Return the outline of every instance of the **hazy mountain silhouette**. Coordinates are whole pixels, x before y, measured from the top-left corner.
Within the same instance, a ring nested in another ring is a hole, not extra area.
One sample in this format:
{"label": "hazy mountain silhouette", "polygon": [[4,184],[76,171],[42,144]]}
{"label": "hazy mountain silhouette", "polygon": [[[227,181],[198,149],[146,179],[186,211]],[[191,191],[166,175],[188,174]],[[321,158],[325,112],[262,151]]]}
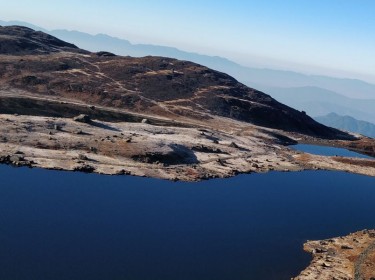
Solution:
{"label": "hazy mountain silhouette", "polygon": [[349,115],[357,119],[375,123],[375,100],[371,99],[367,100],[361,99],[352,99],[332,91],[316,87],[297,87],[295,88],[269,88],[264,91],[269,94],[281,102],[296,109],[305,111],[313,117],[325,115],[333,112],[342,115]]}
{"label": "hazy mountain silhouette", "polygon": [[368,122],[358,120],[350,116],[342,116],[338,115],[335,113],[331,113],[325,116],[317,117],[313,118],[321,123],[331,127],[337,128],[342,130],[356,132],[370,137],[375,138],[375,124]]}
{"label": "hazy mountain silhouette", "polygon": [[36,31],[42,31],[47,33],[50,32],[41,27],[27,22],[14,20],[10,21],[4,21],[0,20],[0,25],[5,26],[9,26],[13,25],[18,26],[24,26],[32,29]]}

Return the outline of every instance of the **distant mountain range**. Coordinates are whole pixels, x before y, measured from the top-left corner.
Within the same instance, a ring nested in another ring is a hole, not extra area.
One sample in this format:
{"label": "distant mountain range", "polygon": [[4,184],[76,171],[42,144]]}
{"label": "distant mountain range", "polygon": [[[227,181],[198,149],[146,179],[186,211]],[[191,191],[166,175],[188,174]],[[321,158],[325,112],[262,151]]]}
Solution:
{"label": "distant mountain range", "polygon": [[76,31],[58,30],[49,31],[50,34],[68,42],[72,42],[82,48],[92,51],[108,50],[120,55],[128,55],[138,57],[152,55],[170,57],[182,60],[192,61],[228,74],[245,84],[263,91],[269,87],[300,87],[309,86],[320,87],[328,90],[335,91],[352,98],[375,99],[375,85],[367,83],[363,81],[351,79],[344,79],[313,75],[307,75],[290,71],[286,71],[246,67],[222,57],[202,55],[200,54],[182,51],[176,48],[144,44],[131,44],[129,41],[112,37],[104,34],[92,35]]}
{"label": "distant mountain range", "polygon": [[375,124],[355,119],[353,117],[347,116],[341,116],[334,113],[331,113],[325,116],[317,117],[313,118],[321,123],[325,125],[343,130],[348,131],[359,133],[370,137],[375,138]]}
{"label": "distant mountain range", "polygon": [[146,56],[150,55],[170,57],[182,60],[186,60],[201,64],[219,71],[227,73],[248,86],[264,91],[271,87],[275,88],[306,87],[317,87],[336,92],[342,95],[352,98],[371,99],[375,99],[375,85],[360,80],[352,79],[345,79],[314,75],[308,75],[295,72],[247,67],[238,64],[225,58],[182,51],[176,48],[146,44],[133,44],[126,40],[113,37],[103,34],[92,35],[78,31],[56,30],[49,31],[45,29],[25,22],[13,21],[5,22],[0,20],[0,25],[21,25],[45,32],[76,45],[81,48],[91,51],[99,51],[103,50],[110,51],[119,55],[126,55],[138,57]]}
{"label": "distant mountain range", "polygon": [[360,120],[369,121],[367,122],[375,123],[375,99],[353,99],[328,90],[316,87],[296,87],[294,88],[267,88],[265,91],[276,99],[283,103],[296,109],[305,111],[310,115],[314,117],[325,115],[333,112],[340,115],[348,115]]}

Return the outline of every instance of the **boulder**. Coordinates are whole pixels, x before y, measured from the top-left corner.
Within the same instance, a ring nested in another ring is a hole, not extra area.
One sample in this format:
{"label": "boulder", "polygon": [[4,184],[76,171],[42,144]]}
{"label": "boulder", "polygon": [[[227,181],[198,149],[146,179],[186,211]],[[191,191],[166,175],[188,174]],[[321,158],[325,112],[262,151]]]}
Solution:
{"label": "boulder", "polygon": [[73,170],[73,171],[77,171],[87,173],[91,173],[95,171],[95,168],[93,166],[87,165],[79,165],[81,166],[76,166]]}
{"label": "boulder", "polygon": [[240,147],[234,142],[231,142],[229,146],[229,147],[238,148]]}
{"label": "boulder", "polygon": [[90,116],[89,116],[85,114],[80,114],[80,115],[73,118],[74,121],[85,123],[90,123],[91,121],[91,120]]}
{"label": "boulder", "polygon": [[100,51],[96,53],[97,56],[102,57],[115,57],[116,55],[110,52],[104,51]]}
{"label": "boulder", "polygon": [[20,161],[24,161],[24,157],[19,155],[12,155],[11,157],[10,155],[9,161],[13,163],[20,162]]}

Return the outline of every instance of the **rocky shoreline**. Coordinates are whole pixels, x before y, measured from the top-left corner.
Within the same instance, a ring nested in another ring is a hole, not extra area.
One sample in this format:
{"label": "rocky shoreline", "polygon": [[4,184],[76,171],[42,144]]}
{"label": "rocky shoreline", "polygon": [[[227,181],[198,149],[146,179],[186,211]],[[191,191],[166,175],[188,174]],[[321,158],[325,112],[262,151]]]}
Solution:
{"label": "rocky shoreline", "polygon": [[[184,128],[169,126],[158,126],[147,123],[134,123],[124,122],[112,123],[95,120],[90,123],[79,122],[69,118],[59,118],[13,115],[0,115],[0,162],[17,166],[24,166],[100,173],[113,175],[120,174],[127,174],[176,180],[194,181],[217,177],[227,177],[246,172],[264,172],[270,170],[298,170],[302,169],[291,161],[278,145],[271,147],[259,141],[258,137],[268,137],[271,141],[272,137],[264,133],[250,137],[237,136],[230,133],[199,128]],[[266,156],[272,153],[272,159]]]}
{"label": "rocky shoreline", "polygon": [[304,250],[312,254],[313,259],[309,267],[302,271],[300,275],[291,279],[298,280],[310,280],[314,279],[327,280],[331,279],[352,280],[371,280],[375,279],[375,230],[363,230],[343,237],[339,237],[318,241],[309,241],[304,244]]}
{"label": "rocky shoreline", "polygon": [[12,165],[76,171],[91,172],[114,175],[127,174],[173,180],[196,181],[205,179],[230,177],[240,173],[279,171],[294,171],[323,169],[330,170],[339,170],[371,176],[375,176],[375,165],[373,160],[311,155],[290,149],[287,145],[297,143],[293,139],[282,134],[283,132],[270,129],[263,129],[249,124],[218,117],[213,119],[208,123],[191,123],[185,127],[175,126],[171,124],[155,125],[144,119],[140,122],[107,122],[96,120],[85,121],[80,119],[1,114],[0,119],[0,162]]}

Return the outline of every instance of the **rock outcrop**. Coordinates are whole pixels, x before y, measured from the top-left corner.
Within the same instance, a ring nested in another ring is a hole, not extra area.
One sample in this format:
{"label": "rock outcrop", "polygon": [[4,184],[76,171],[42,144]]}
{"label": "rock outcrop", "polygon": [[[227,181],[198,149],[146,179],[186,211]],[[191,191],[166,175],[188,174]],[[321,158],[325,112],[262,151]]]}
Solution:
{"label": "rock outcrop", "polygon": [[74,121],[85,123],[90,123],[91,121],[91,117],[88,115],[84,114],[80,114],[80,115],[73,118]]}

